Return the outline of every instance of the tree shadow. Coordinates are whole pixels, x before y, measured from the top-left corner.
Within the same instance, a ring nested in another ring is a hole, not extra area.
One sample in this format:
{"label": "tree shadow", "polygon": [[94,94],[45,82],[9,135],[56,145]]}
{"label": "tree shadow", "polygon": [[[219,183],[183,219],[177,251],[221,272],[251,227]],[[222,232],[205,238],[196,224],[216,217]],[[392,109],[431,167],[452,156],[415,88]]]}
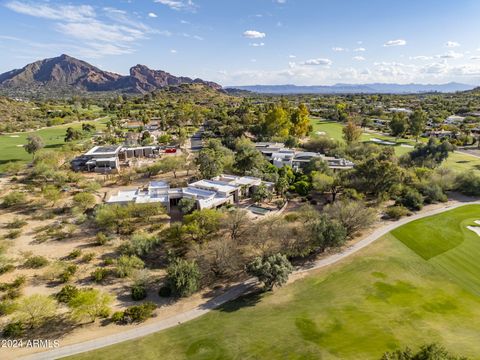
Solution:
{"label": "tree shadow", "polygon": [[[229,313],[237,311],[244,308],[251,307],[255,306],[262,300],[265,293],[259,288],[252,288],[246,293],[234,300],[227,302],[216,309],[217,311]],[[206,305],[210,302],[208,302],[204,305]]]}

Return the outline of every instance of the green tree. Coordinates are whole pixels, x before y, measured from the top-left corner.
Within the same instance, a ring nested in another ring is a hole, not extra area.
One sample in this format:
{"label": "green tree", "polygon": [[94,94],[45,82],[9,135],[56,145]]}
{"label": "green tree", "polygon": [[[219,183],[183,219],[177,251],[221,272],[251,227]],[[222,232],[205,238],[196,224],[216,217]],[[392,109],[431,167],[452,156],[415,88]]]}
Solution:
{"label": "green tree", "polygon": [[110,309],[109,305],[113,302],[113,298],[109,295],[96,289],[85,289],[77,292],[69,302],[68,305],[72,311],[72,316],[80,321],[85,320],[89,320],[94,323],[97,318],[108,316]]}
{"label": "green tree", "polygon": [[27,144],[24,145],[24,149],[30,154],[34,155],[41,149],[45,146],[43,140],[37,135],[31,135],[27,137]]}
{"label": "green tree", "polygon": [[397,350],[393,352],[387,352],[382,355],[381,360],[468,360],[464,357],[458,357],[449,353],[445,348],[437,344],[433,343],[434,344],[423,345],[418,352],[415,353],[408,347],[403,350]]}
{"label": "green tree", "polygon": [[249,139],[245,138],[240,138],[236,143],[235,150],[236,148],[234,167],[239,173],[244,174],[257,170],[260,170],[264,166],[266,161],[264,157],[261,152],[256,149],[254,145]]}
{"label": "green tree", "polygon": [[292,125],[290,129],[290,134],[295,137],[304,137],[310,132],[311,128],[308,109],[305,104],[301,103],[291,114],[290,121]]}
{"label": "green tree", "polygon": [[176,257],[167,268],[167,282],[172,292],[178,296],[183,297],[189,296],[198,290],[200,286],[200,277],[201,275],[197,265],[194,261],[190,262]]}
{"label": "green tree", "polygon": [[64,140],[66,142],[70,142],[74,141],[79,140],[83,137],[83,135],[82,131],[75,129],[71,127],[68,127],[66,131],[66,134]]}
{"label": "green tree", "polygon": [[282,106],[278,105],[274,105],[267,113],[265,117],[265,121],[264,125],[265,129],[265,135],[272,137],[276,136],[281,137],[287,137],[290,131],[291,123],[288,117],[288,113]]}
{"label": "green tree", "polygon": [[183,232],[188,236],[195,242],[199,243],[203,243],[207,241],[213,237],[218,231],[220,227],[220,223],[223,216],[221,212],[214,209],[204,209],[200,210],[196,210],[188,215],[184,216],[184,226]]}
{"label": "green tree", "polygon": [[47,319],[52,316],[56,314],[57,308],[55,302],[51,297],[44,295],[38,294],[34,294],[27,297],[20,299],[16,306],[17,315],[20,320],[25,322],[32,328],[40,325]]}
{"label": "green tree", "polygon": [[185,197],[179,200],[178,206],[180,210],[183,214],[188,214],[192,212],[196,207],[196,200],[192,198],[187,198]]}
{"label": "green tree", "polygon": [[361,128],[356,125],[353,121],[348,121],[346,125],[344,126],[342,130],[343,134],[343,138],[346,142],[348,144],[357,143],[360,138],[362,132]]}
{"label": "green tree", "polygon": [[414,136],[417,142],[419,137],[422,133],[424,131],[427,120],[427,115],[425,111],[417,109],[410,115],[408,123],[409,123],[409,130],[412,136]]}
{"label": "green tree", "polygon": [[96,203],[95,197],[93,194],[86,192],[79,192],[73,196],[73,205],[78,208],[84,211],[88,209],[93,207]]}
{"label": "green tree", "polygon": [[396,138],[404,136],[408,128],[408,122],[406,117],[404,113],[397,112],[393,114],[392,118],[389,123],[390,131],[392,136],[396,137]]}
{"label": "green tree", "polygon": [[264,289],[268,291],[272,290],[274,286],[283,286],[287,281],[289,276],[293,271],[293,267],[285,255],[279,254],[275,254],[267,257],[257,257],[252,262],[247,265],[247,273],[258,278],[258,280],[264,284]]}
{"label": "green tree", "polygon": [[272,193],[264,183],[263,183],[253,189],[252,200],[256,202],[262,202],[272,197]]}

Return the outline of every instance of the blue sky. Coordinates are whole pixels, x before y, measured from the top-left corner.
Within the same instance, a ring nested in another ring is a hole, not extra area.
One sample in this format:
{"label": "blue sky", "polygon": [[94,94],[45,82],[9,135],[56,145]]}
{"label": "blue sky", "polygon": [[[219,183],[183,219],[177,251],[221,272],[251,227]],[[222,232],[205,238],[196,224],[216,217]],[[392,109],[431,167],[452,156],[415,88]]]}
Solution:
{"label": "blue sky", "polygon": [[179,75],[199,77],[226,85],[265,84],[286,84],[313,85],[343,83],[390,82],[405,83],[438,83],[456,81],[480,85],[480,1],[472,0],[382,0],[129,0],[111,1],[107,0],[49,1],[0,0],[0,72],[21,67],[30,62],[64,53],[83,59],[103,69],[126,74],[131,66],[139,63]]}

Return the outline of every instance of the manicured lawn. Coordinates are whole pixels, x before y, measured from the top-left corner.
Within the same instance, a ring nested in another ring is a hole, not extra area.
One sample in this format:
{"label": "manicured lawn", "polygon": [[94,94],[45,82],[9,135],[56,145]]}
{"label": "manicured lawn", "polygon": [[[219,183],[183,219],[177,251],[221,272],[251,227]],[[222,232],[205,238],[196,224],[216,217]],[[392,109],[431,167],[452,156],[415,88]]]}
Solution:
{"label": "manicured lawn", "polygon": [[477,291],[480,281],[480,267],[474,260],[480,258],[480,238],[463,227],[480,217],[480,206],[472,205],[406,225],[338,264],[330,267],[268,294],[257,297],[250,296],[230,303],[198,319],[143,338],[72,357],[78,359],[212,359],[378,359],[384,351],[406,346],[417,347],[424,343],[439,342],[458,355],[479,358],[480,346],[478,339],[480,332],[480,298]]}
{"label": "manicured lawn", "polygon": [[[27,141],[27,137],[31,134],[36,134],[42,138],[45,144],[45,148],[55,148],[61,146],[65,143],[64,140],[66,130],[69,126],[80,130],[82,123],[77,123],[73,124],[68,124],[46,128],[32,132],[27,132],[5,135],[0,135],[0,172],[4,165],[9,162],[26,162],[31,161],[32,156],[24,150],[23,146]],[[91,123],[95,125],[98,130],[105,127],[105,121],[87,121],[84,123]]]}

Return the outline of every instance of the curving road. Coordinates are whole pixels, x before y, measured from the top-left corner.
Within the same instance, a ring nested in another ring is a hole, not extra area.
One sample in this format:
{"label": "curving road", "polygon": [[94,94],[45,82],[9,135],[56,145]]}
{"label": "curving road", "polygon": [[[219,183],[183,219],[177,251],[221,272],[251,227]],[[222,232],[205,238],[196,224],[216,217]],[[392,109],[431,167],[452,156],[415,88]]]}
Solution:
{"label": "curving road", "polygon": [[[217,297],[207,301],[194,309],[184,312],[148,325],[139,326],[133,329],[127,331],[80,343],[69,345],[56,349],[26,356],[19,359],[28,360],[47,360],[64,357],[100,348],[141,337],[163,330],[170,328],[182,323],[199,317],[227,302],[237,298],[248,290],[257,282],[253,278],[234,286],[223,294]],[[328,266],[333,264],[359,251],[394,229],[405,224],[418,219],[437,214],[466,205],[476,204],[480,204],[480,201],[463,201],[454,200],[449,202],[446,206],[422,212],[382,226],[375,230],[374,232],[358,242],[346,248],[340,252],[318,260],[303,268],[296,270],[294,274],[300,274]]]}

